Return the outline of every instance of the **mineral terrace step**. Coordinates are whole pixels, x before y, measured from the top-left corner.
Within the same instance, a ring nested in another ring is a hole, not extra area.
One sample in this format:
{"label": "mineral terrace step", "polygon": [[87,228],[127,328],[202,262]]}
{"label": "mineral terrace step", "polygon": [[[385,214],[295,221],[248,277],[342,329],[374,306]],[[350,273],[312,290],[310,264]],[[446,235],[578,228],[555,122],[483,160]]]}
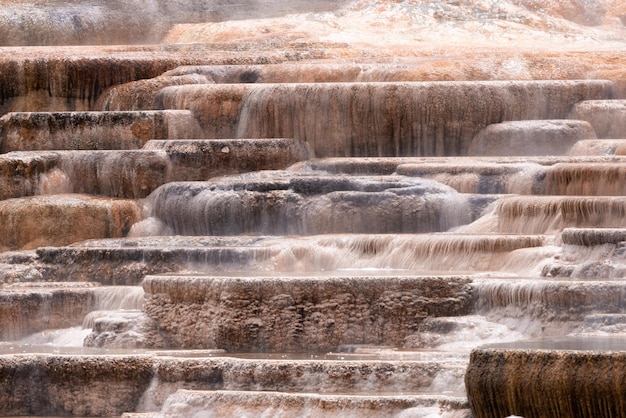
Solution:
{"label": "mineral terrace step", "polygon": [[506,196],[499,199],[493,206],[492,213],[459,230],[463,232],[488,231],[499,233],[528,234],[552,234],[557,233],[568,227],[591,228],[617,228],[626,227],[626,197],[622,196]]}
{"label": "mineral terrace step", "polygon": [[105,95],[103,102],[104,109],[119,108],[152,108],[160,90],[165,87],[188,84],[228,84],[251,83],[298,83],[341,82],[410,81],[423,81],[423,69],[402,64],[396,64],[308,63],[302,62],[296,63],[286,62],[273,64],[253,65],[191,65],[178,67],[155,78],[139,80],[111,88]]}
{"label": "mineral terrace step", "polygon": [[329,158],[314,159],[295,164],[291,169],[303,171],[307,170],[324,171],[335,174],[356,174],[387,175],[395,173],[401,167],[406,167],[407,174],[414,170],[418,174],[420,165],[424,165],[426,173],[433,171],[427,167],[434,165],[441,165],[443,173],[449,171],[453,173],[466,171],[475,172],[480,172],[482,167],[488,172],[493,171],[493,167],[497,165],[501,166],[500,170],[506,172],[508,164],[520,167],[524,165],[532,166],[550,166],[560,163],[621,163],[626,162],[626,157],[609,155],[605,156],[592,155],[588,156],[582,155],[578,156],[513,156],[491,157],[487,156],[467,157],[397,157]]}
{"label": "mineral terrace step", "polygon": [[30,249],[43,245],[67,245],[71,243],[88,239],[122,237],[128,233],[132,225],[141,219],[141,209],[135,201],[80,195],[64,194],[66,195],[46,195],[4,200],[0,200],[0,250]]}
{"label": "mineral terrace step", "polygon": [[583,321],[588,315],[621,313],[626,293],[626,285],[623,280],[575,280],[544,278],[524,279],[515,278],[497,279],[475,279],[472,285],[476,296],[475,313],[483,315],[493,322],[510,325],[511,330],[520,332],[529,337],[565,336],[570,333],[579,331]]}
{"label": "mineral terrace step", "polygon": [[[82,193],[96,195],[137,199],[145,197],[157,187],[166,182],[169,159],[166,153],[162,151],[126,150],[97,151],[40,151],[16,152],[0,155],[0,164],[2,175],[0,179],[0,199],[6,199],[41,194]],[[12,174],[11,169],[15,170]]]}
{"label": "mineral terrace step", "polygon": [[[251,269],[258,275],[273,275],[276,271],[289,272],[294,275],[315,273],[322,276],[334,271],[352,272],[356,275],[368,270],[389,271],[405,274],[413,272],[506,271],[515,267],[511,257],[519,250],[538,250],[551,243],[551,238],[538,235],[457,234],[444,233],[440,234],[376,235],[343,234],[304,237],[256,236],[160,236],[86,241],[67,247],[41,247],[34,251],[11,252],[0,255],[0,271],[9,281],[97,281],[106,285],[138,285],[145,274],[185,272],[230,272],[241,275],[242,271]],[[14,269],[20,265],[24,271],[24,276],[14,275]]]}
{"label": "mineral terrace step", "polygon": [[[17,415],[26,411],[32,415],[70,414],[75,415],[109,416],[131,411],[159,411],[178,390],[185,389],[201,390],[214,395],[235,391],[245,393],[252,398],[272,391],[285,392],[283,396],[307,397],[309,392],[319,392],[321,396],[343,399],[365,399],[367,404],[380,397],[382,401],[403,398],[426,401],[452,399],[454,404],[467,407],[463,394],[463,377],[468,358],[458,359],[443,352],[436,361],[419,360],[420,352],[415,352],[417,360],[412,358],[409,351],[402,360],[388,360],[381,358],[343,354],[319,354],[311,353],[301,357],[288,354],[267,358],[242,355],[225,356],[219,352],[199,351],[165,351],[135,350],[134,354],[118,350],[74,349],[75,354],[63,353],[72,349],[59,348],[60,353],[50,354],[13,353],[0,355],[0,375],[12,375],[11,382],[1,382],[0,393],[4,413]],[[27,392],[27,388],[40,375],[47,376],[38,382],[36,390]],[[104,384],[110,384],[109,379],[116,380],[106,391],[89,394]],[[39,401],[32,404],[32,396]],[[119,378],[112,379],[117,371]]]}
{"label": "mineral terrace step", "polygon": [[625,338],[597,338],[579,337],[575,338],[493,345],[473,351],[466,377],[466,383],[473,416],[477,418],[490,418],[496,416],[529,416],[556,417],[568,416],[585,417],[618,417],[626,414],[624,393],[620,389],[624,383],[624,371],[626,361]]}
{"label": "mineral terrace step", "polygon": [[626,195],[626,163],[607,163],[603,164],[581,163],[560,163],[549,167],[546,174],[545,181],[545,194],[554,195],[602,196],[622,196]]}
{"label": "mineral terrace step", "polygon": [[266,277],[261,280],[257,277],[199,276],[147,276],[143,282],[145,297],[143,310],[157,328],[169,347],[186,348],[216,348],[230,351],[271,352],[281,351],[292,352],[329,351],[342,344],[385,344],[401,346],[406,336],[416,331],[426,317],[466,315],[473,310],[474,298],[470,278],[462,275],[434,276],[401,276],[397,275],[375,276],[360,275],[356,276],[338,274],[331,276],[284,276]]}
{"label": "mineral terrace step", "polygon": [[569,120],[523,120],[505,122],[489,125],[476,134],[471,143],[468,150],[468,155],[475,156],[513,156],[536,155],[565,155],[576,142],[587,139],[596,139],[596,134],[592,126],[587,121]]}
{"label": "mineral terrace step", "polygon": [[460,193],[495,194],[543,194],[545,190],[545,177],[548,167],[532,162],[506,164],[479,160],[467,160],[454,162],[442,162],[405,163],[397,166],[395,173],[399,175],[423,177],[432,179],[452,187]]}
{"label": "mineral terrace step", "polygon": [[620,228],[567,228],[562,231],[561,238],[564,244],[588,246],[591,246],[607,244],[620,244],[626,241],[626,229]]}
{"label": "mineral terrace step", "polygon": [[283,169],[294,163],[307,159],[309,155],[306,145],[299,141],[286,139],[238,140],[205,141],[148,141],[148,148],[137,150],[47,151],[13,152],[0,155],[0,200],[38,194],[81,193],[137,199],[145,197],[159,186],[170,181],[193,180],[204,180],[214,176],[260,170]]}
{"label": "mineral terrace step", "polygon": [[[623,155],[626,148],[626,139],[598,139],[596,140],[585,140],[579,141],[569,150],[568,155],[571,156],[587,156],[596,155],[601,156],[616,155]],[[623,135],[626,136],[626,131]]]}
{"label": "mineral terrace step", "polygon": [[13,112],[0,117],[0,152],[46,150],[95,150],[118,149],[139,149],[150,139],[180,139],[201,137],[201,131],[192,113],[188,111],[170,110],[150,110],[152,111],[80,112]]}
{"label": "mineral terrace step", "polygon": [[443,418],[470,418],[471,414],[466,398],[441,395],[409,395],[367,396],[296,394],[276,392],[198,391],[180,390],[169,399],[160,413],[134,414],[124,414],[124,418],[160,418],[185,416],[208,412],[215,418],[253,415],[264,416],[268,414],[281,417],[306,416],[312,418],[328,417],[328,415],[370,418],[377,418],[381,416],[401,417],[405,414],[416,414],[420,416],[434,415]]}
{"label": "mineral terrace step", "polygon": [[45,282],[41,283],[30,283],[4,284],[0,289],[0,341],[14,341],[37,332],[53,329],[67,328],[81,325],[85,317],[90,311],[108,309],[139,309],[143,301],[143,292],[141,288],[102,287],[95,283],[58,283]]}
{"label": "mineral terrace step", "polygon": [[[279,171],[251,173],[245,175],[224,177],[204,182],[171,182],[160,187],[150,196],[152,209],[150,214],[168,227],[172,234],[187,235],[226,235],[249,234],[284,235],[309,235],[329,233],[408,233],[441,231],[471,222],[473,214],[482,210],[488,202],[470,199],[451,188],[432,180],[402,176],[333,176],[305,172]],[[474,211],[476,205],[481,207]]]}
{"label": "mineral terrace step", "polygon": [[626,100],[585,100],[575,105],[570,113],[569,117],[575,119],[587,120],[594,128],[599,139],[618,139],[626,137]]}
{"label": "mineral terrace step", "polygon": [[168,181],[202,180],[221,175],[262,170],[283,169],[295,163],[309,158],[309,151],[307,145],[302,141],[286,138],[269,138],[263,139],[175,140],[168,140],[148,141],[142,149],[149,150],[162,150],[166,152],[169,158],[171,166]]}
{"label": "mineral terrace step", "polygon": [[432,156],[466,155],[472,139],[484,127],[503,120],[554,119],[566,117],[571,107],[580,100],[603,99],[610,97],[612,82],[590,80],[586,81],[497,81],[475,82],[400,83],[234,84],[172,86],[162,89],[159,94],[159,106],[166,109],[191,109],[197,117],[206,137],[211,138],[239,137],[248,138],[279,137],[295,137],[308,143],[317,157]]}

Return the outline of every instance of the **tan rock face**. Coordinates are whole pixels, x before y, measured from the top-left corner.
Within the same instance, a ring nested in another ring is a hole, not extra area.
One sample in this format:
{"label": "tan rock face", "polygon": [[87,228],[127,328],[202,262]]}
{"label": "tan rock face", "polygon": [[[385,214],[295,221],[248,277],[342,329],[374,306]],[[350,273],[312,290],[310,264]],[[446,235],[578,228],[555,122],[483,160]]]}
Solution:
{"label": "tan rock face", "polygon": [[96,416],[115,416],[134,409],[149,383],[152,376],[152,361],[146,357],[111,356],[107,357],[89,356],[66,356],[18,355],[16,356],[0,356],[0,399],[4,413],[14,415],[53,415]]}
{"label": "tan rock face", "polygon": [[426,316],[459,315],[472,308],[473,298],[468,279],[461,277],[417,277],[411,278],[395,277],[267,278],[260,280],[255,278],[195,277],[178,277],[174,280],[166,277],[150,276],[145,279],[143,285],[146,292],[144,311],[155,322],[172,347],[221,348],[229,351],[252,352],[276,351],[281,352],[322,352],[331,350],[342,344],[402,344],[404,337],[418,326]]}
{"label": "tan rock face", "polygon": [[129,231],[131,226],[140,219],[141,211],[137,204],[131,201],[97,198],[78,195],[58,195],[56,196],[39,196],[28,198],[3,200],[0,204],[0,238],[0,247],[4,249],[34,248],[44,245],[66,245],[70,243],[92,238],[113,237],[123,236]]}
{"label": "tan rock face", "polygon": [[39,150],[83,150],[136,149],[141,148],[149,139],[188,138],[197,138],[202,136],[192,113],[183,111],[145,111],[143,112],[109,112],[105,113],[89,112],[79,112],[11,113],[0,118],[0,152]]}

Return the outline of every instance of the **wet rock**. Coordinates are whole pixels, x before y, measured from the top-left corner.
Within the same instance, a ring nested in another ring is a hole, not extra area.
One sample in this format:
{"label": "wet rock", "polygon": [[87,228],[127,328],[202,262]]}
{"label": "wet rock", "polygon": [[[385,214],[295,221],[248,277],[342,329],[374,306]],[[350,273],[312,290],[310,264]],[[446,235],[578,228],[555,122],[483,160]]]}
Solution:
{"label": "wet rock", "polygon": [[283,172],[269,172],[239,177],[226,177],[209,182],[168,183],[154,192],[151,197],[153,210],[151,214],[169,227],[173,233],[182,235],[293,234],[308,235],[324,233],[365,233],[422,232],[446,230],[450,227],[469,222],[469,212],[464,197],[447,187],[433,181],[407,177],[345,176],[341,177],[321,176]]}
{"label": "wet rock", "polygon": [[[567,227],[602,228],[617,228],[626,226],[622,220],[626,209],[626,200],[619,196],[613,197],[599,196],[595,197],[573,196],[508,196],[501,199],[494,205],[492,218],[480,220],[480,222],[488,222],[490,226],[480,223],[476,224],[490,228],[491,232],[510,233],[541,234],[558,232]],[[472,224],[467,229],[472,230]]]}
{"label": "wet rock", "polygon": [[546,184],[546,194],[555,195],[602,196],[621,196],[626,194],[626,164],[622,163],[616,163],[594,164],[590,163],[584,164],[570,164],[557,164],[551,167],[547,170],[545,182]]}
{"label": "wet rock", "polygon": [[493,194],[537,194],[544,189],[543,181],[544,181],[546,168],[534,163],[520,164],[504,164],[485,161],[467,161],[466,164],[452,164],[444,162],[438,163],[432,163],[402,164],[397,167],[396,173],[400,175],[426,177],[447,185],[462,193]]}
{"label": "wet rock", "polygon": [[168,400],[158,417],[169,417],[191,415],[198,411],[210,411],[216,417],[228,417],[249,414],[260,415],[278,410],[292,416],[306,415],[315,418],[319,418],[333,414],[343,414],[352,413],[365,418],[374,418],[382,414],[438,414],[443,418],[469,418],[469,412],[466,403],[458,398],[449,397],[397,395],[371,397],[367,396],[290,394],[273,392],[257,393],[230,391],[218,392],[180,391]]}
{"label": "wet rock", "polygon": [[309,158],[309,151],[307,145],[300,140],[273,138],[271,139],[190,140],[149,141],[145,146],[144,150],[162,150],[166,152],[171,163],[169,181],[201,180],[227,174],[264,170],[283,169],[295,163]]}
{"label": "wet rock", "polygon": [[39,193],[42,187],[42,179],[49,173],[54,172],[59,165],[60,159],[57,154],[49,153],[41,154],[14,153],[7,155],[0,155],[0,200],[32,195]]}
{"label": "wet rock", "polygon": [[594,350],[594,340],[585,345],[575,340],[570,349],[546,346],[542,347],[516,348],[514,344],[509,348],[486,348],[473,350],[466,376],[466,385],[472,413],[475,418],[513,415],[529,417],[539,416],[546,417],[574,416],[579,417],[618,417],[625,414],[623,396],[618,388],[625,384],[623,371],[624,353],[604,346],[598,341],[599,352]]}
{"label": "wet rock", "polygon": [[0,355],[0,400],[5,414],[17,415],[66,416],[120,416],[124,411],[134,411],[141,396],[150,382],[153,374],[152,362],[148,356],[125,356],[121,355],[99,356],[79,356],[29,355]]}
{"label": "wet rock", "polygon": [[487,126],[476,135],[469,146],[468,154],[475,156],[514,155],[565,155],[568,151],[577,141],[587,139],[596,139],[596,134],[589,122],[569,120],[538,120],[536,121],[523,121],[505,122]]}
{"label": "wet rock", "polygon": [[142,282],[147,295],[143,310],[154,322],[171,347],[186,348],[220,348],[230,351],[258,352],[277,351],[293,352],[326,351],[343,344],[400,344],[409,330],[415,330],[426,317],[468,313],[473,303],[468,279],[461,277],[322,277],[266,278],[262,281],[255,278],[195,277],[169,277],[149,276]]}
{"label": "wet rock", "polygon": [[310,144],[316,157],[421,156],[466,155],[473,137],[485,126],[505,120],[552,118],[564,118],[574,103],[590,96],[603,98],[609,95],[610,84],[602,81],[547,81],[521,82],[393,83],[384,84],[368,83],[197,85],[164,88],[159,94],[158,103],[163,108],[193,110],[207,138],[233,138],[295,137]]}
{"label": "wet rock", "polygon": [[574,106],[569,116],[570,118],[588,121],[594,128],[598,137],[604,139],[622,139],[626,137],[626,100],[592,100],[588,101],[582,101]]}
{"label": "wet rock", "polygon": [[562,231],[561,238],[564,244],[575,245],[591,246],[609,244],[621,244],[626,242],[626,230],[621,228],[567,228]]}
{"label": "wet rock", "polygon": [[10,113],[0,118],[0,152],[39,150],[95,150],[118,149],[140,149],[149,139],[190,138],[197,138],[202,135],[192,114],[184,111],[138,111],[136,112],[82,112]]}
{"label": "wet rock", "polygon": [[569,150],[568,155],[573,156],[601,156],[616,155],[618,147],[626,145],[626,140],[583,140],[579,141]]}
{"label": "wet rock", "polygon": [[75,285],[56,286],[46,285],[33,286],[17,285],[4,285],[0,291],[0,340],[16,340],[36,332],[48,329],[63,328],[79,325],[86,314],[93,308],[95,299],[92,289],[87,285]]}
{"label": "wet rock", "polygon": [[132,348],[149,348],[155,346],[163,347],[165,344],[158,334],[152,331],[154,327],[146,316],[139,311],[133,311],[125,310],[120,312],[114,311],[100,311],[92,312],[86,319],[92,331],[84,340],[83,346],[88,347],[96,347],[119,348],[127,349]]}

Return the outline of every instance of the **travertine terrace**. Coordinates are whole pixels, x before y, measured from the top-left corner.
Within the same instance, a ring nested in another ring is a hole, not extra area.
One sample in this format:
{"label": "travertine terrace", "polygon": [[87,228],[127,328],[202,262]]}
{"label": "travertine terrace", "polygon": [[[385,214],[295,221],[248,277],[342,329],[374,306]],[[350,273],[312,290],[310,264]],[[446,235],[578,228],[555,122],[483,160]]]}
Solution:
{"label": "travertine terrace", "polygon": [[626,5],[622,0],[300,1],[259,0],[234,3],[193,0],[37,2],[0,0],[0,416],[193,417],[271,416],[276,417],[617,417],[626,415],[623,387],[626,368],[626,256]]}

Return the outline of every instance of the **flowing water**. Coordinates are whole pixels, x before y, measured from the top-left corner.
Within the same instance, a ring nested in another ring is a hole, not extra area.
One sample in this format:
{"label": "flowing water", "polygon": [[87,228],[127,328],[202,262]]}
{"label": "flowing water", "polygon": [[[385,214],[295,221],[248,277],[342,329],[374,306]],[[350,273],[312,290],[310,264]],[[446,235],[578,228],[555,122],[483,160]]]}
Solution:
{"label": "flowing water", "polygon": [[215,417],[240,416],[365,417],[622,416],[626,411],[622,393],[626,327],[624,154],[626,135],[625,7],[612,0],[557,2],[510,1],[410,2],[306,2],[251,1],[244,4],[146,1],[103,6],[91,1],[34,3],[0,0],[0,377],[0,416]]}

